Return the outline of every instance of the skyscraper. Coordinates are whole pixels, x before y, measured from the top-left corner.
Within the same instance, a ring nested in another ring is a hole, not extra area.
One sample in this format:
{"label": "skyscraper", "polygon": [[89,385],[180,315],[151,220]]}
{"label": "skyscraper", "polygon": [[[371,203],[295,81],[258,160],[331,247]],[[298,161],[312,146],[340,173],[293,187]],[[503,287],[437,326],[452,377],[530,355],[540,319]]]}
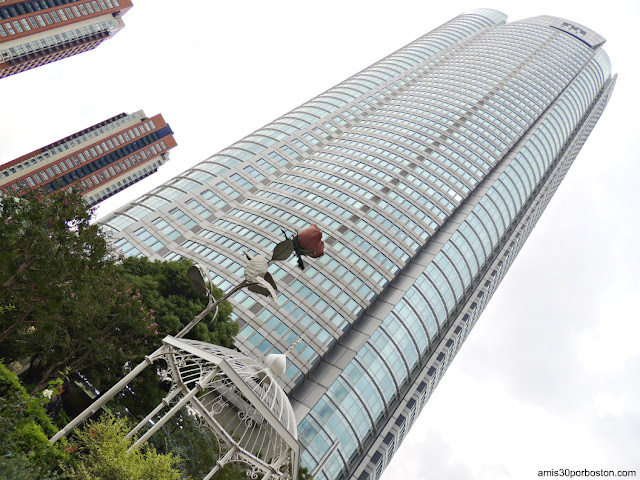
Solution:
{"label": "skyscraper", "polygon": [[218,285],[225,289],[242,278],[243,251],[266,252],[277,242],[281,226],[290,232],[314,222],[324,230],[327,254],[300,272],[294,262],[270,267],[280,289],[278,306],[242,293],[233,298],[240,331],[235,345],[245,352],[260,355],[286,351],[299,336],[282,383],[291,398],[298,422],[302,462],[317,479],[378,478],[491,297],[606,106],[615,82],[601,35],[572,21],[545,16],[509,23],[503,13],[482,8],[459,16],[297,108],[103,220],[124,254],[171,259],[188,256],[207,268]]}
{"label": "skyscraper", "polygon": [[124,25],[121,16],[133,6],[131,0],[79,0],[5,0],[0,3],[0,78],[2,78],[95,48],[105,40],[116,34]]}
{"label": "skyscraper", "polygon": [[89,205],[94,205],[155,172],[158,168],[169,160],[168,151],[177,145],[170,127],[159,113],[149,119],[141,109],[133,114],[120,114],[0,166],[0,191],[10,194],[23,194],[31,189],[42,188],[50,192],[62,188],[68,188],[79,183],[83,190],[83,196]]}

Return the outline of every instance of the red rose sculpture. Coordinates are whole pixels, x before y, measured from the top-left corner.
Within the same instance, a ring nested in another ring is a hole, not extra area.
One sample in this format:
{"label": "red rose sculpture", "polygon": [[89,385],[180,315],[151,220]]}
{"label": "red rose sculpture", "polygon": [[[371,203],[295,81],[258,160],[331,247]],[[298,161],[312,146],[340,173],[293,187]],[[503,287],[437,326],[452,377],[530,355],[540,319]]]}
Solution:
{"label": "red rose sculpture", "polygon": [[297,244],[300,255],[309,256],[313,258],[318,258],[324,255],[324,244],[322,241],[322,232],[316,225],[312,225],[300,231],[297,236]]}
{"label": "red rose sculpture", "polygon": [[286,260],[293,253],[298,257],[298,265],[301,269],[305,268],[302,260],[302,256],[308,256],[312,258],[318,258],[324,255],[324,244],[322,241],[322,232],[316,224],[303,229],[295,236],[291,239],[288,238],[287,233],[283,230],[285,240],[277,244],[273,250],[272,257],[269,263],[276,261]]}

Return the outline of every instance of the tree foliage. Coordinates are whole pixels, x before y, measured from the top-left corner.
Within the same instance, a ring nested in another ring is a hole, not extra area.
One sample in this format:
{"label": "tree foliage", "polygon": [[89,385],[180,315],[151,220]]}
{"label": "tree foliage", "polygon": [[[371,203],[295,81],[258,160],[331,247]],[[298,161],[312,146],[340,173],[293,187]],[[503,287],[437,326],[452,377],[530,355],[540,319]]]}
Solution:
{"label": "tree foliage", "polygon": [[65,440],[58,446],[53,446],[48,442],[48,437],[56,433],[57,429],[51,423],[44,410],[42,403],[37,398],[29,396],[17,377],[0,362],[0,440],[0,479],[26,478],[25,479],[56,477],[55,472],[60,464],[65,462],[69,459],[60,448],[66,446]]}
{"label": "tree foliage", "polygon": [[[185,258],[176,262],[150,261],[145,258],[130,257],[123,260],[121,264],[125,277],[140,294],[145,305],[153,313],[160,335],[174,335],[187,324],[207,306],[207,297],[198,294],[191,288],[186,271],[194,264]],[[230,319],[232,308],[228,302],[223,302],[215,319],[211,313],[191,332],[190,338],[227,347],[231,346],[238,329],[237,324]],[[219,299],[224,292],[214,287],[213,295]]]}
{"label": "tree foliage", "polygon": [[[117,266],[117,273],[132,286],[136,298],[152,316],[146,325],[147,333],[144,346],[147,354],[160,347],[162,339],[167,335],[175,335],[207,306],[207,298],[192,291],[186,272],[193,264],[185,258],[177,262],[150,261],[143,257],[139,258],[132,257],[122,260]],[[154,368],[147,369],[129,384],[128,394],[117,397],[116,401],[131,414],[143,416],[156,406],[167,393],[166,386],[161,384],[158,380],[157,370],[162,367],[157,363]],[[237,324],[230,319],[231,307],[228,302],[223,302],[216,317],[209,315],[188,334],[190,338],[229,347],[233,344],[233,338],[238,330]],[[223,293],[218,290],[213,293],[218,299]],[[91,381],[101,372],[91,372]]]}
{"label": "tree foliage", "polygon": [[80,283],[96,269],[103,266],[108,252],[107,242],[98,233],[97,227],[89,224],[90,215],[79,195],[58,192],[48,197],[38,192],[25,198],[0,196],[0,292],[1,322],[0,343],[19,330],[26,330],[37,314],[56,314],[47,308],[60,299],[63,293],[70,293],[67,288],[76,282]]}
{"label": "tree foliage", "polygon": [[[192,290],[186,271],[193,265],[187,259],[176,262],[151,262],[144,258],[118,258],[110,248],[107,239],[98,226],[91,223],[91,216],[78,192],[59,191],[46,196],[39,192],[21,199],[0,196],[0,358],[8,362],[29,360],[37,373],[31,394],[46,388],[49,379],[60,371],[70,376],[79,372],[100,390],[108,389],[131,366],[158,347],[164,335],[174,335],[206,307],[208,299]],[[27,478],[130,479],[180,479],[177,467],[186,475],[207,471],[215,461],[212,450],[216,440],[204,438],[188,416],[187,423],[166,425],[173,432],[158,444],[161,453],[150,447],[126,456],[129,441],[123,440],[124,422],[104,419],[81,431],[74,441],[80,453],[70,456],[63,451],[65,439],[52,446],[47,439],[57,431],[45,414],[41,395],[29,396],[15,376],[0,364],[0,437],[8,441],[0,452],[0,469],[4,472],[28,471]],[[149,412],[166,393],[152,367],[143,372],[116,401],[115,410],[133,416]],[[190,332],[189,338],[230,347],[238,330],[237,324],[231,320],[231,305],[223,301],[216,316],[211,314]],[[227,466],[216,478],[233,478],[244,475],[244,466]],[[214,296],[219,299],[223,292],[214,288]]]}
{"label": "tree foliage", "polygon": [[127,281],[119,275],[106,238],[97,226],[90,223],[91,215],[79,194],[59,191],[47,196],[37,193],[20,199],[13,197],[0,197],[0,354],[7,362],[28,358],[41,367],[34,392],[43,389],[50,375],[65,367],[70,372],[103,372],[96,381],[120,374],[124,362],[142,357],[146,351],[144,346],[150,336],[148,325],[153,321],[150,313]]}
{"label": "tree foliage", "polygon": [[176,458],[171,454],[159,454],[151,445],[146,445],[129,453],[126,452],[133,443],[133,439],[124,439],[129,427],[124,419],[114,419],[104,415],[97,422],[89,422],[76,436],[75,440],[78,450],[77,465],[73,470],[73,478],[79,480],[178,480],[182,477],[180,472],[176,467]]}
{"label": "tree foliage", "polygon": [[[174,335],[206,306],[208,300],[192,291],[186,273],[191,264],[187,259],[179,262],[151,262],[144,258],[130,258],[120,261],[110,248],[104,233],[94,224],[79,193],[58,191],[46,196],[39,192],[23,198],[0,197],[0,357],[9,362],[29,358],[38,371],[34,392],[42,390],[51,376],[65,368],[69,374],[81,372],[101,391],[122,375],[124,364],[138,361],[159,346],[164,335]],[[230,320],[231,306],[224,301],[215,320],[210,316],[192,330],[191,338],[230,347],[238,325]],[[145,393],[150,403],[159,400],[160,392],[139,390],[139,401],[145,402]],[[223,292],[213,292],[219,297]]]}
{"label": "tree foliage", "polygon": [[[185,407],[169,422],[165,423],[157,433],[151,437],[150,441],[159,453],[173,453],[178,460],[178,467],[183,474],[196,478],[202,478],[207,475],[216,463],[220,451],[218,442],[212,432],[205,428],[199,428],[194,417],[188,413]],[[247,480],[245,476],[242,480]]]}
{"label": "tree foliage", "polygon": [[172,454],[159,453],[150,445],[126,454],[134,440],[124,438],[129,426],[125,420],[104,416],[76,431],[69,442],[64,438],[52,445],[48,439],[58,431],[46,415],[41,395],[29,396],[16,376],[0,362],[0,451],[0,480],[34,479],[47,480],[169,480],[188,479],[177,468],[177,458]]}

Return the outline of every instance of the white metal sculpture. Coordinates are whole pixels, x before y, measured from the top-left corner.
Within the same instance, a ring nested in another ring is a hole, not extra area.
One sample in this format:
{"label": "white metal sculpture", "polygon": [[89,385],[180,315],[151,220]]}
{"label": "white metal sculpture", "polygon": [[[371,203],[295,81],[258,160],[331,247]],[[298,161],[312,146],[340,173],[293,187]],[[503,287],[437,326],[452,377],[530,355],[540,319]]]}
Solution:
{"label": "white metal sculpture", "polygon": [[192,288],[210,298],[207,307],[176,335],[164,337],[162,345],[83,412],[49,440],[54,443],[96,412],[121,391],[148,366],[163,360],[167,364],[162,376],[171,383],[168,394],[152,411],[127,434],[127,438],[137,438],[131,449],[140,447],[169,420],[185,407],[195,416],[201,429],[206,429],[213,434],[219,447],[218,460],[203,480],[208,480],[227,463],[240,462],[249,466],[248,477],[255,479],[262,475],[262,479],[297,479],[300,447],[298,442],[296,422],[290,402],[275,378],[285,373],[287,357],[283,354],[268,355],[264,360],[251,357],[227,348],[184,338],[187,333],[213,310],[216,316],[219,304],[246,286],[250,291],[276,299],[277,289],[272,276],[266,271],[270,262],[287,259],[293,252],[297,255],[299,268],[304,268],[301,256],[319,257],[325,252],[320,230],[314,224],[295,236],[276,245],[269,261],[260,255],[248,258],[244,280],[217,299],[212,296],[213,287],[210,281],[206,282],[200,269],[194,266],[189,269],[188,274]]}
{"label": "white metal sculpture", "polygon": [[299,458],[299,448],[295,418],[289,400],[277,382],[273,370],[264,362],[230,349],[202,342],[168,336],[163,341],[163,345],[134,370],[52,438],[51,443],[56,441],[94,413],[118,393],[148,365],[164,360],[168,368],[163,373],[171,382],[171,389],[159,405],[128,433],[127,439],[141,434],[131,448],[137,448],[143,444],[170,419],[185,407],[195,416],[201,429],[205,428],[212,432],[218,443],[219,449],[218,462],[203,479],[208,480],[224,465],[234,462],[241,462],[249,466],[248,477],[255,478],[262,474],[264,480],[297,478]]}

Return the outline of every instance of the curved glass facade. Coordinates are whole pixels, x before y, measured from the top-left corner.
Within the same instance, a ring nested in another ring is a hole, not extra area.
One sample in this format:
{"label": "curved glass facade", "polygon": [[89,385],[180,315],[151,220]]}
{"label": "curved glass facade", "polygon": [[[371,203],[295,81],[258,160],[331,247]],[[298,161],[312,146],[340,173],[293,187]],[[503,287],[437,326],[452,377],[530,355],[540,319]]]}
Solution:
{"label": "curved glass facade", "polygon": [[382,424],[415,371],[430,353],[430,349],[446,330],[452,318],[495,252],[501,248],[501,242],[524,208],[564,147],[574,140],[573,134],[602,90],[609,76],[595,57],[577,75],[570,85],[545,113],[544,119],[529,132],[529,139],[521,146],[496,180],[381,324],[299,425],[304,452],[304,463],[314,470],[335,441],[341,445],[314,478],[335,478],[334,472],[343,471],[378,431],[376,427]]}
{"label": "curved glass facade", "polygon": [[234,299],[235,314],[241,328],[235,344],[244,352],[263,355],[286,351],[297,338],[283,382],[298,417],[302,461],[316,479],[377,478],[503,276],[602,111],[615,82],[601,36],[585,28],[554,17],[540,17],[506,24],[506,16],[494,10],[480,9],[463,14],[208,159],[103,221],[124,254],[170,259],[186,256],[207,267],[223,290],[243,278],[243,254],[270,251],[283,229],[292,232],[315,222],[325,233],[326,255],[299,271],[294,260],[270,268],[280,288],[278,306],[240,292]]}

